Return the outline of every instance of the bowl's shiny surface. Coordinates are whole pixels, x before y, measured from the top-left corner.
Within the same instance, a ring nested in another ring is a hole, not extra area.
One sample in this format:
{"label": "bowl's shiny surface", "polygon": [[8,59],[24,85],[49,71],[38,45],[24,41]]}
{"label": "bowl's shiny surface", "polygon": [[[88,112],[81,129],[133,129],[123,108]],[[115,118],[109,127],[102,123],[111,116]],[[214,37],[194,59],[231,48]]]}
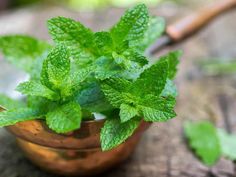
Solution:
{"label": "bowl's shiny surface", "polygon": [[83,122],[79,130],[64,135],[55,133],[48,129],[44,122],[44,121],[35,120],[18,123],[16,125],[7,127],[8,130],[16,136],[19,144],[29,159],[43,169],[57,174],[73,176],[83,176],[94,175],[104,171],[126,159],[134,150],[142,134],[150,125],[150,123],[142,122],[139,127],[129,139],[118,147],[106,152],[102,152],[100,146],[100,131],[103,126],[104,122],[103,120],[97,121],[91,121]]}

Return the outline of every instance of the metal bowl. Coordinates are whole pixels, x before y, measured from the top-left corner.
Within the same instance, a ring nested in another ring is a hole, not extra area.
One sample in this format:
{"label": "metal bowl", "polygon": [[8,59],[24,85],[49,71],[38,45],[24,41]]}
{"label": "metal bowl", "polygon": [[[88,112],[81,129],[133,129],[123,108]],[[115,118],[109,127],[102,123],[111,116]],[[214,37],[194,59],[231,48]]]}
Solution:
{"label": "metal bowl", "polygon": [[119,146],[109,151],[103,152],[100,146],[100,131],[104,124],[104,120],[94,121],[83,121],[80,129],[67,134],[58,134],[48,129],[44,121],[36,120],[19,123],[6,128],[16,136],[19,145],[30,160],[41,168],[50,172],[61,175],[74,176],[86,176],[95,175],[104,171],[121,162],[127,158],[134,150],[141,137],[142,133],[150,126],[151,123],[141,122],[138,128],[135,132],[129,139]]}

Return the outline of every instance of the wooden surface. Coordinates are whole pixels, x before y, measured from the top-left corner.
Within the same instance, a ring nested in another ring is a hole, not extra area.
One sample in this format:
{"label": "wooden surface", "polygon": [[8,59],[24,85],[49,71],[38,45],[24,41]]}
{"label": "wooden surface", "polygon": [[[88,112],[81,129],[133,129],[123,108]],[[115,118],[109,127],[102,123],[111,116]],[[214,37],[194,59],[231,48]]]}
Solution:
{"label": "wooden surface", "polygon": [[[177,80],[178,88],[180,92],[176,109],[178,117],[166,123],[156,123],[147,131],[132,157],[122,164],[106,173],[99,176],[104,177],[232,177],[236,176],[236,166],[230,161],[222,158],[215,167],[209,168],[201,164],[193,155],[186,145],[183,135],[183,122],[187,120],[196,120],[209,119],[213,121],[220,127],[227,129],[228,131],[236,133],[236,95],[236,81],[234,76],[212,77],[204,75],[197,65],[198,61],[213,57],[229,59],[233,58],[236,59],[236,10],[223,16],[209,26],[197,36],[176,47],[184,50],[185,53],[182,59]],[[33,7],[0,15],[0,33],[2,34],[22,32],[43,38],[48,39],[47,31],[45,25],[45,21],[50,17],[59,15],[63,16],[72,17],[81,21],[91,28],[99,30],[108,27],[117,20],[123,9],[112,9],[95,13],[77,13],[68,11],[58,7],[52,8],[39,8]],[[8,133],[3,129],[0,129],[0,177],[51,177],[56,176],[43,172],[28,161],[17,146],[13,136]],[[24,78],[24,75],[12,68],[0,59],[0,91],[3,91],[14,96],[19,96],[14,92],[12,92],[16,82]],[[170,19],[176,18],[177,14],[181,16],[190,12],[188,8],[181,10],[174,6],[166,7],[167,6],[157,9],[153,9],[153,14],[163,15]]]}

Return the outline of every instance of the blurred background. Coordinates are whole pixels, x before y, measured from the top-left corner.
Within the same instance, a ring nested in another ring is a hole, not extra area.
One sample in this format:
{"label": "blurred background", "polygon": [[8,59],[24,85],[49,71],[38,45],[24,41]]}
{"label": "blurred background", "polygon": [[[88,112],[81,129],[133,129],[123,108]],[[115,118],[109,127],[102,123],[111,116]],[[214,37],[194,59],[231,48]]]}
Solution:
{"label": "blurred background", "polygon": [[[236,9],[235,9],[219,17],[193,37],[182,42],[174,46],[168,46],[160,52],[156,54],[156,58],[160,55],[174,49],[181,49],[185,52],[181,60],[178,76],[176,81],[179,91],[178,104],[176,110],[178,118],[165,123],[159,123],[152,126],[145,135],[135,153],[128,161],[115,169],[101,176],[104,177],[160,177],[164,176],[183,177],[207,177],[211,176],[220,177],[229,177],[236,176],[236,165],[231,161],[223,158],[213,167],[207,167],[200,163],[186,146],[183,136],[183,122],[187,120],[209,120],[215,123],[219,127],[223,128],[229,132],[236,133],[236,98],[236,25],[235,21],[236,17]],[[0,35],[7,34],[26,34],[41,38],[41,39],[50,40],[46,26],[46,20],[52,17],[59,16],[63,16],[70,17],[82,22],[89,27],[97,31],[109,27],[116,22],[123,13],[125,8],[129,7],[135,4],[143,2],[149,6],[152,14],[164,17],[169,25],[177,20],[182,18],[211,3],[219,2],[221,0],[0,0]],[[2,129],[0,129],[0,177],[52,177],[52,175],[42,172],[26,160],[15,144],[14,139]],[[9,64],[0,56],[0,91],[7,94],[12,97],[19,97],[18,93],[13,90],[19,81],[25,80],[27,76]]]}

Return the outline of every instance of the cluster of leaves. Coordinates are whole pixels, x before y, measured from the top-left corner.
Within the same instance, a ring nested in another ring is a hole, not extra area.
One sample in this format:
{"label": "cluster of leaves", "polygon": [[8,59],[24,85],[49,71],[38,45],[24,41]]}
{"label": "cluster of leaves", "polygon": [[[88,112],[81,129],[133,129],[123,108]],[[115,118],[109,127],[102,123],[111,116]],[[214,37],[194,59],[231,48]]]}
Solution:
{"label": "cluster of leaves", "polygon": [[175,98],[177,94],[173,80],[177,70],[178,59],[182,53],[178,51],[172,52],[161,58],[150,67],[147,57],[143,54],[146,48],[152,44],[162,33],[165,27],[163,19],[159,17],[149,17],[147,6],[140,4],[126,11],[118,23],[108,31],[96,32],[95,33],[78,22],[68,18],[62,17],[51,18],[48,22],[48,28],[54,42],[53,46],[43,41],[40,41],[31,37],[21,35],[11,36],[4,36],[0,38],[0,48],[6,59],[30,74],[30,80],[19,85],[16,89],[27,96],[27,104],[19,103],[14,107],[7,103],[14,101],[1,96],[0,104],[8,109],[0,114],[0,126],[5,126],[14,124],[18,122],[37,118],[46,120],[47,125],[53,130],[58,133],[65,133],[80,128],[80,121],[93,118],[92,113],[101,113],[107,116],[105,124],[101,131],[101,144],[103,150],[110,150],[125,141],[135,130],[139,125],[142,120],[151,122],[160,121],[165,121],[176,116],[174,110],[175,102]]}
{"label": "cluster of leaves", "polygon": [[215,164],[217,161],[221,156],[222,155],[232,160],[236,160],[236,137],[235,135],[231,135],[227,133],[222,129],[217,129],[214,125],[207,121],[204,121],[200,122],[195,122],[197,123],[188,122],[185,124],[184,129],[186,137],[188,138],[190,147],[194,149],[196,153],[201,159],[203,163],[210,166]]}

